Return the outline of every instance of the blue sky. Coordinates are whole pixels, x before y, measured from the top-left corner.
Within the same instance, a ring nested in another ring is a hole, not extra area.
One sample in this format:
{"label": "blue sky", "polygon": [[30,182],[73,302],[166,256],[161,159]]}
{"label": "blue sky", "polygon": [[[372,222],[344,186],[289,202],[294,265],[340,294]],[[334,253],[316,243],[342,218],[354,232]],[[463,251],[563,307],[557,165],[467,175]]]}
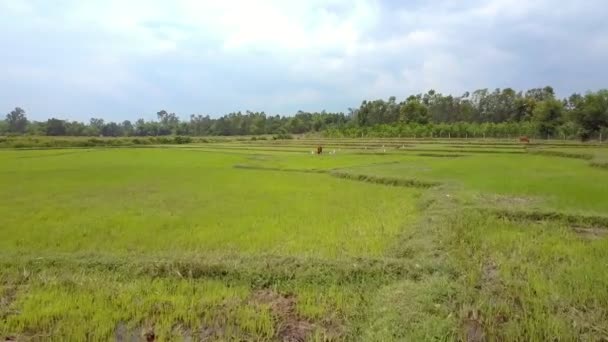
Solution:
{"label": "blue sky", "polygon": [[608,87],[608,7],[604,0],[562,1],[462,0],[410,1],[336,0],[286,1],[114,0],[96,1],[0,0],[0,113],[8,112],[17,105],[25,108],[30,119],[43,120],[51,116],[74,120],[102,117],[108,120],[151,118],[161,109],[177,112],[183,119],[194,113],[216,116],[238,110],[264,111],[268,113],[293,114],[298,110],[315,111],[342,111],[358,106],[363,99],[386,98],[394,94],[398,99],[433,88],[444,93],[458,94],[480,88],[513,87],[519,90],[552,84],[560,96]]}

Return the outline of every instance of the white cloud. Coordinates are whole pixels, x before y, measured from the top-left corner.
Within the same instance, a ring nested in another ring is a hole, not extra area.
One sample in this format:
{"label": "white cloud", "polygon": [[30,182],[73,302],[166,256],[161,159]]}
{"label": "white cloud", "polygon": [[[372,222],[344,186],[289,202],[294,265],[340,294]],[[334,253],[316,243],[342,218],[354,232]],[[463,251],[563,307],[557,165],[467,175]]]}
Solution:
{"label": "white cloud", "polygon": [[[298,2],[274,0],[199,1],[195,0],[66,1],[50,3],[39,0],[0,0],[0,40],[5,52],[0,58],[0,82],[20,85],[0,90],[0,108],[13,106],[11,97],[26,100],[21,104],[40,112],[64,112],[68,107],[81,113],[99,112],[99,103],[112,105],[104,112],[123,112],[125,107],[138,113],[155,112],[160,105],[188,114],[194,112],[222,113],[251,106],[271,112],[292,112],[300,108],[344,110],[366,98],[401,96],[434,88],[440,91],[460,93],[478,87],[545,85],[551,81],[569,91],[601,87],[608,73],[599,66],[608,53],[606,11],[602,0],[554,2],[539,0],[516,4],[507,0],[477,0],[404,3],[390,0],[315,0]],[[590,67],[596,71],[584,80],[567,78]],[[50,88],[56,98],[51,109],[42,98]],[[71,106],[74,95],[79,97],[79,107]],[[575,82],[584,89],[570,89]]]}

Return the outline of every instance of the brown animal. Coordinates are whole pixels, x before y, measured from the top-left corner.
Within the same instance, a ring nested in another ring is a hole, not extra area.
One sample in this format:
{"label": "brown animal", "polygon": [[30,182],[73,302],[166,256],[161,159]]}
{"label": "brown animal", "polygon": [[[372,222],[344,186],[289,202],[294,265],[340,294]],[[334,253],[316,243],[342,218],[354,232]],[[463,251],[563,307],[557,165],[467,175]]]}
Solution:
{"label": "brown animal", "polygon": [[530,143],[530,139],[527,136],[523,136],[519,138],[519,142],[524,143]]}
{"label": "brown animal", "polygon": [[322,146],[318,146],[317,149],[317,154],[322,154]]}

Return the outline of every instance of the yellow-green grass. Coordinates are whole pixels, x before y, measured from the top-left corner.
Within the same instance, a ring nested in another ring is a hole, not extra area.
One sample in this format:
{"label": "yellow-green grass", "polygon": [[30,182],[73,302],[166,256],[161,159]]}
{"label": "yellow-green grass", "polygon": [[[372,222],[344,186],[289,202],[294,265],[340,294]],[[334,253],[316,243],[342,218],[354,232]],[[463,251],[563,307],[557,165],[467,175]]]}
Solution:
{"label": "yellow-green grass", "polygon": [[534,151],[541,153],[552,153],[566,157],[585,159],[589,159],[592,165],[608,168],[608,145],[602,145],[589,148],[563,147],[554,146],[537,149]]}
{"label": "yellow-green grass", "polygon": [[520,340],[523,336],[527,340],[545,341],[552,340],[600,340],[608,338],[608,293],[605,289],[608,282],[608,275],[605,271],[608,258],[608,240],[605,236],[578,232],[571,227],[558,222],[527,223],[515,222],[479,215],[458,215],[445,224],[451,259],[461,270],[467,270],[456,283],[463,288],[455,299],[463,317],[474,310],[487,335],[500,340]]}
{"label": "yellow-green grass", "polygon": [[[232,166],[251,160],[242,156],[181,150],[152,149],[84,150],[79,153],[62,154],[58,151],[1,152],[0,186],[3,190],[0,206],[0,249],[4,252],[40,254],[55,252],[80,253],[160,254],[199,253],[242,253],[333,257],[382,256],[386,247],[406,224],[416,217],[414,198],[418,191],[404,188],[379,187],[371,184],[356,183],[316,174],[299,174],[237,169]],[[316,168],[342,164],[338,159],[304,155]],[[358,158],[360,163],[378,161],[373,158]],[[294,159],[294,167],[302,167],[303,159]],[[355,161],[350,157],[342,165],[351,165]]]}
{"label": "yellow-green grass", "polygon": [[[511,152],[505,141],[477,141],[473,147],[462,141],[410,141],[410,152],[394,148],[386,153],[362,152],[358,144],[381,143],[389,140],[351,140],[348,147],[339,140],[321,139],[338,150],[336,154],[310,155],[314,139],[293,141],[242,141],[145,148],[0,151],[0,337],[21,340],[142,340],[154,336],[154,340],[361,341],[485,340],[608,340],[608,281],[607,274],[608,228],[594,223],[586,227],[557,215],[520,215],[512,209],[608,216],[608,171],[590,167],[589,160]],[[575,147],[579,152],[596,154],[597,147]],[[428,188],[410,187],[422,184],[434,184]],[[485,153],[462,152],[478,148]]]}
{"label": "yellow-green grass", "polygon": [[459,186],[464,189],[486,193],[528,197],[539,200],[529,204],[537,206],[541,202],[549,209],[556,209],[566,211],[594,212],[600,214],[605,214],[608,207],[608,171],[590,167],[585,160],[561,158],[533,154],[511,155],[494,155],[471,155],[459,158],[441,158],[413,157],[398,163],[359,167],[348,170],[360,174],[369,174],[379,176],[435,181]]}
{"label": "yellow-green grass", "polygon": [[[18,313],[7,311],[0,332],[6,336],[18,336],[22,339],[65,341],[70,340],[141,340],[152,332],[157,340],[201,340],[206,338],[216,340],[273,340],[282,330],[281,324],[305,324],[307,336],[323,340],[328,337],[344,334],[343,324],[356,317],[355,309],[361,305],[360,291],[350,286],[302,286],[294,288],[288,284],[268,290],[253,289],[246,283],[222,280],[202,279],[131,277],[117,277],[116,273],[82,273],[58,276],[48,272],[41,272],[28,282],[27,288],[19,288],[15,294],[16,298],[12,305]],[[294,294],[292,307],[279,307]]]}

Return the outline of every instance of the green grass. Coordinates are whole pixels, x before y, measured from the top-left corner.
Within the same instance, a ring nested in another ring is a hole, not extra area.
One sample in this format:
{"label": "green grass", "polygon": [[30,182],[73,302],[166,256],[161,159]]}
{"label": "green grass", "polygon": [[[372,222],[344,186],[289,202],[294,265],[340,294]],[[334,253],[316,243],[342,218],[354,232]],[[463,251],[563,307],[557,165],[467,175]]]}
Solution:
{"label": "green grass", "polygon": [[608,296],[603,289],[608,281],[605,269],[608,258],[608,239],[589,239],[579,236],[568,226],[553,222],[524,225],[491,217],[473,215],[461,217],[450,222],[450,231],[456,239],[450,244],[451,255],[460,268],[470,270],[460,279],[463,290],[459,295],[458,301],[464,310],[476,309],[481,311],[485,329],[489,335],[505,340],[516,340],[524,336],[530,340],[600,340],[608,335],[606,323],[608,316]]}
{"label": "green grass", "polygon": [[588,162],[582,160],[550,157],[542,155],[479,155],[450,159],[413,157],[394,164],[353,168],[352,172],[377,176],[398,177],[440,182],[455,185],[465,189],[485,193],[492,193],[513,196],[523,196],[541,200],[548,208],[566,211],[592,212],[605,214],[608,207],[608,173],[603,170],[589,167]]}
{"label": "green grass", "polygon": [[[298,174],[234,169],[233,165],[248,159],[238,156],[177,150],[122,149],[114,151],[83,151],[79,153],[48,156],[41,152],[7,152],[1,157],[4,165],[0,182],[4,195],[0,202],[0,223],[4,228],[0,233],[0,248],[5,252],[21,253],[35,251],[37,255],[49,252],[86,253],[121,253],[126,254],[199,252],[240,253],[338,257],[349,256],[381,256],[387,245],[407,222],[415,219],[414,199],[417,191],[353,183],[316,174]],[[317,159],[316,165],[328,165]]]}
{"label": "green grass", "polygon": [[[309,139],[282,141],[219,140],[211,143],[143,148],[22,150],[0,149],[0,337],[21,340],[126,340],[151,338],[156,340],[357,341],[475,340],[481,337],[491,340],[608,340],[607,246],[608,171],[589,165],[590,160],[528,153],[511,141],[379,139]],[[591,154],[596,161],[604,157],[604,148],[543,142],[542,149]],[[336,154],[310,155],[310,150],[320,143]]]}
{"label": "green grass", "polygon": [[553,146],[550,148],[543,148],[535,149],[535,153],[554,155],[573,158],[587,159],[590,160],[590,165],[595,167],[608,169],[608,145],[604,145],[600,146],[596,146],[592,148],[583,148],[585,149],[570,147],[563,147]]}

